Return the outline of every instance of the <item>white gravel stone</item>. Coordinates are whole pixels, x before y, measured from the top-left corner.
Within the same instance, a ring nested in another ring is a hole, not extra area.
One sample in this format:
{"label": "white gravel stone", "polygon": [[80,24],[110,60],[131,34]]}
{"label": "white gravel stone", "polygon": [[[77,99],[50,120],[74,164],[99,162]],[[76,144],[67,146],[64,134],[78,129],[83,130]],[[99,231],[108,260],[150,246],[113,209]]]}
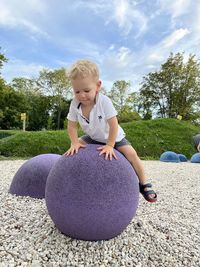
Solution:
{"label": "white gravel stone", "polygon": [[48,215],[44,200],[39,200],[28,197],[17,197],[8,193],[8,190],[14,175],[19,168],[25,161],[21,160],[14,161],[0,161],[0,267],[16,267],[20,266],[37,267],[68,267],[72,266],[83,267],[95,267],[106,266],[119,267],[123,266],[144,267],[180,267],[184,266],[191,267],[195,267],[200,266],[200,214],[199,210],[200,174],[200,164],[188,163],[166,163],[158,161],[143,161],[146,172],[153,182],[154,188],[158,194],[158,199],[157,203],[148,203],[140,195],[140,204],[136,215],[130,224],[121,235],[107,241],[91,242],[87,241],[75,240],[60,233]]}

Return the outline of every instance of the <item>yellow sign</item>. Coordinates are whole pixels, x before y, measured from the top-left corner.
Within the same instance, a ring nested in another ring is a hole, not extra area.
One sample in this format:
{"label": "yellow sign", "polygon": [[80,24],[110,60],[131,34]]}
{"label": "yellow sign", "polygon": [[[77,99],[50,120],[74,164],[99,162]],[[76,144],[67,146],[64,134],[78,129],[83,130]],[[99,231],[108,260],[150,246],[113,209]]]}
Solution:
{"label": "yellow sign", "polygon": [[178,115],[177,118],[178,120],[182,120],[182,116],[180,115]]}
{"label": "yellow sign", "polygon": [[21,120],[26,120],[26,113],[21,113]]}

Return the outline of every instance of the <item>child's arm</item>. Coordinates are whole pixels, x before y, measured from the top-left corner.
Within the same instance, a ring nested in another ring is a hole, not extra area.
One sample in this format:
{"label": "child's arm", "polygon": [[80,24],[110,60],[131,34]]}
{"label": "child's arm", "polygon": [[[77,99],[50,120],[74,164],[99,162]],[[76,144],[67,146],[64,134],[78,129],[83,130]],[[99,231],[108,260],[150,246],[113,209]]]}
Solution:
{"label": "child's arm", "polygon": [[118,121],[116,116],[112,118],[107,121],[109,125],[109,134],[107,142],[107,145],[109,145],[113,147],[114,147],[118,131]]}
{"label": "child's arm", "polygon": [[73,155],[74,153],[78,153],[79,148],[84,147],[86,146],[84,145],[79,142],[77,130],[77,123],[73,121],[68,120],[68,124],[67,131],[71,141],[71,147],[67,150],[68,151],[63,154],[67,156],[69,155]]}
{"label": "child's arm", "polygon": [[77,122],[72,121],[68,120],[68,124],[67,131],[70,138],[72,144],[75,144],[79,142],[78,139],[77,126]]}
{"label": "child's arm", "polygon": [[106,154],[105,157],[105,159],[110,159],[111,161],[113,156],[116,160],[117,158],[113,149],[115,144],[116,139],[118,131],[118,121],[116,116],[115,116],[113,117],[107,121],[109,125],[109,134],[107,142],[107,144],[98,148],[98,150],[102,150],[101,151],[99,155]]}

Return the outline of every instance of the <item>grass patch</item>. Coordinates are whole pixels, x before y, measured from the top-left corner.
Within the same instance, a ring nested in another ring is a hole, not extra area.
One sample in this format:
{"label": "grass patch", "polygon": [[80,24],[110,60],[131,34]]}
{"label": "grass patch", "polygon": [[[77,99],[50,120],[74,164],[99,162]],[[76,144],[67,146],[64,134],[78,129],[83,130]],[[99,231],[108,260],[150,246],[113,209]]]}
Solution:
{"label": "grass patch", "polygon": [[67,137],[66,131],[41,131],[39,132],[18,132],[6,138],[0,140],[0,154],[6,157],[30,157],[45,153],[56,153],[61,154],[69,147],[70,143],[69,139]]}
{"label": "grass patch", "polygon": [[0,132],[0,139],[2,139],[12,135],[11,133],[5,132]]}
{"label": "grass patch", "polygon": [[[189,122],[181,121],[174,119],[155,119],[157,120],[141,121],[136,121],[129,123],[125,123],[121,124],[126,134],[126,137],[131,143],[138,153],[139,156],[143,159],[159,159],[160,155],[165,151],[173,151],[177,153],[181,153],[185,155],[189,158],[196,152],[192,144],[192,136],[200,132],[200,127]],[[21,158],[26,159],[44,153],[53,153],[62,154],[70,147],[70,141],[67,135],[66,130],[56,131],[22,132],[24,131],[6,131],[0,130],[0,136],[5,136],[0,139],[0,159],[10,158],[11,159],[17,159]],[[80,130],[79,136],[83,134]]]}
{"label": "grass patch", "polygon": [[200,132],[200,127],[188,122],[175,120],[176,119],[155,119],[157,120],[142,121],[134,122],[122,125],[126,133],[127,138],[131,143],[138,153],[140,157],[150,158],[154,159],[158,159],[163,152],[168,151],[173,151],[177,153],[185,154],[189,159],[195,150],[192,144],[192,136],[199,132]]}

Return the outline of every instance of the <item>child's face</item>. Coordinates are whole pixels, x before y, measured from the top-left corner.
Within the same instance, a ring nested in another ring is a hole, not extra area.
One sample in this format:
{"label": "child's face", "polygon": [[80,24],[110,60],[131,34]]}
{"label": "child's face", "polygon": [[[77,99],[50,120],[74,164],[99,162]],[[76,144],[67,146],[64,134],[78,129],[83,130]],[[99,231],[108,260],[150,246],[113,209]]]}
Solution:
{"label": "child's face", "polygon": [[71,81],[75,96],[78,101],[81,102],[82,105],[87,106],[94,104],[96,96],[100,89],[101,85],[101,81],[99,80],[95,80],[94,78],[88,77],[89,78],[84,78],[76,79]]}

